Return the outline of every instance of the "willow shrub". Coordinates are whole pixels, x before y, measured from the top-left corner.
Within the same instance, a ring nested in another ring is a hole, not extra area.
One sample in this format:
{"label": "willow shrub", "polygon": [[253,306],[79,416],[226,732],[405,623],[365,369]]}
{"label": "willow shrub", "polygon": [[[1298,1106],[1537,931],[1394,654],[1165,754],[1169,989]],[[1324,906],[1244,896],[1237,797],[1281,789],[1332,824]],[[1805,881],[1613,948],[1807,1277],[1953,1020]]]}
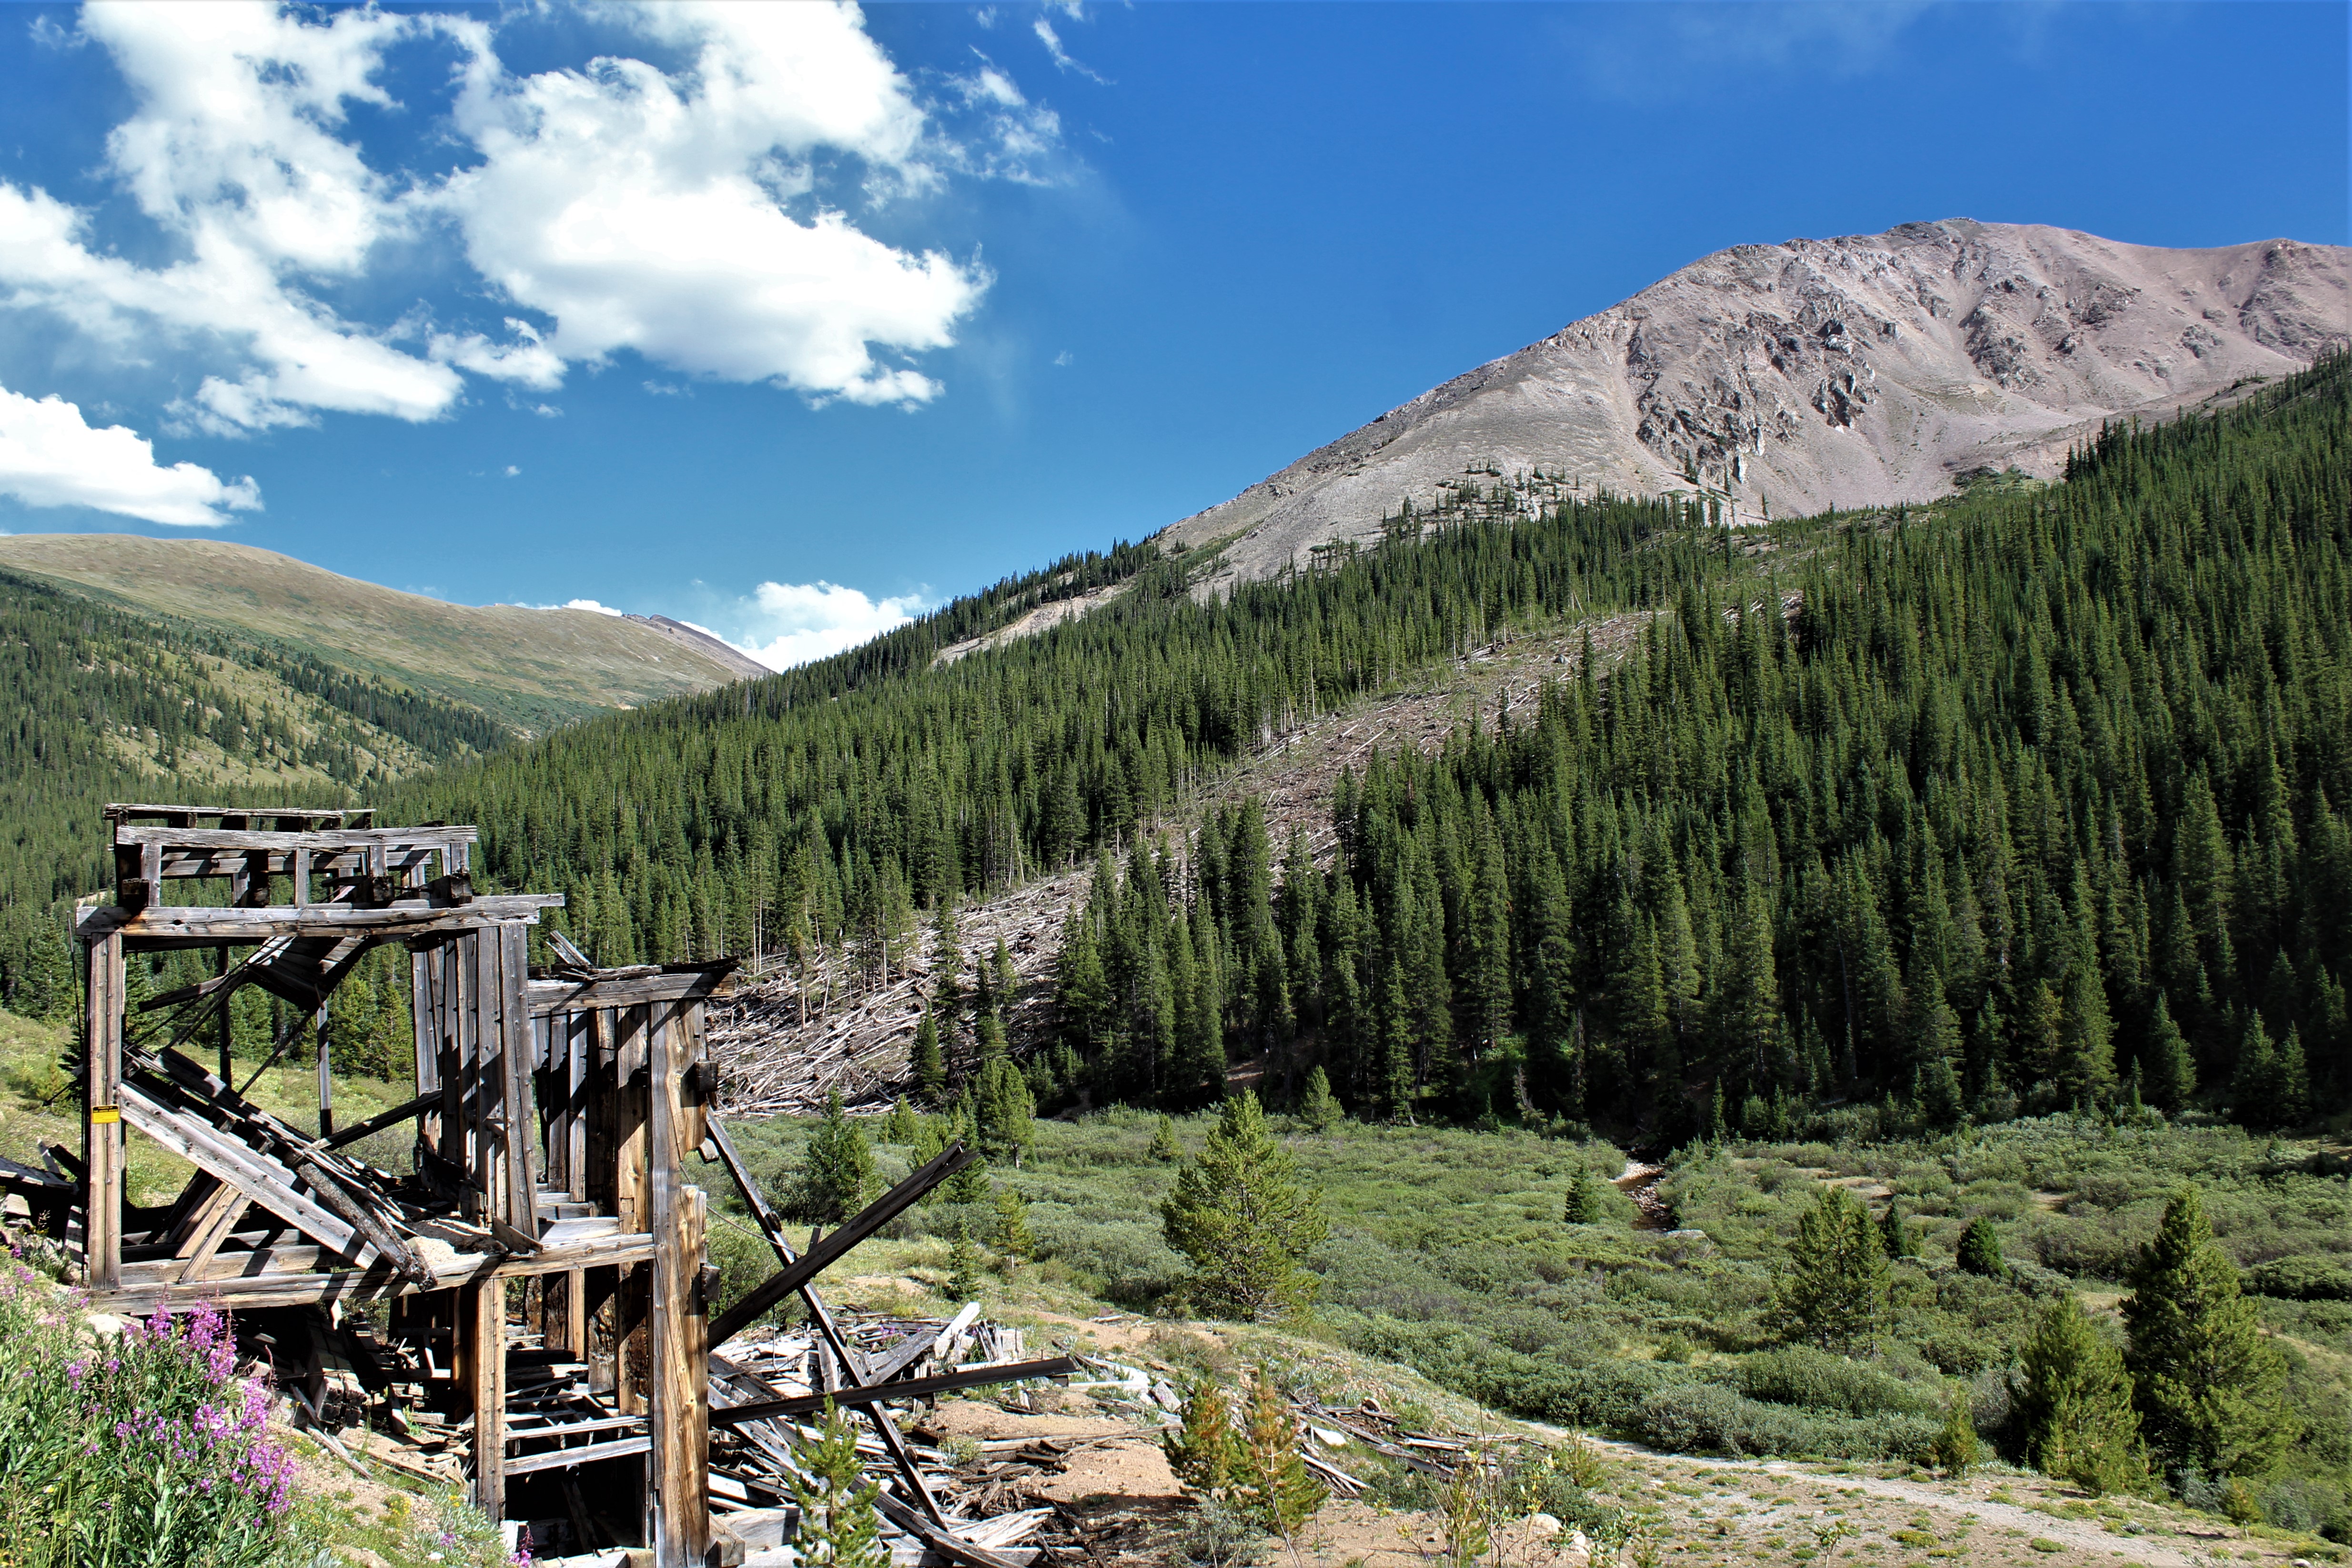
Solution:
{"label": "willow shrub", "polygon": [[59,1291],[19,1260],[0,1261],[0,1559],[23,1568],[96,1568],[166,1563],[207,1568],[240,1568],[282,1561],[295,1532],[289,1513],[291,1459],[266,1433],[267,1376],[238,1378],[227,1319],[215,1309],[131,1322],[115,1339],[91,1339],[75,1297]]}

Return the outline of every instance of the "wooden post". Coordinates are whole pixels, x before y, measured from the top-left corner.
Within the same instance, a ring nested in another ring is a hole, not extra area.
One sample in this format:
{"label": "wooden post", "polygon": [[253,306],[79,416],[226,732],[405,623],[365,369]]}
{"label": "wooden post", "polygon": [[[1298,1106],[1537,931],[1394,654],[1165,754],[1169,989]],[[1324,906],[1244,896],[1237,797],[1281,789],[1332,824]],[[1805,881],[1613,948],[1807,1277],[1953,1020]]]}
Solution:
{"label": "wooden post", "polygon": [[530,1155],[536,1138],[533,1034],[524,993],[528,962],[528,928],[520,921],[497,926],[499,991],[499,1053],[502,1074],[499,1094],[503,1113],[498,1140],[505,1173],[506,1222],[525,1236],[536,1239],[541,1233],[537,1209],[537,1185]]}
{"label": "wooden post", "polygon": [[699,1568],[709,1549],[708,1325],[700,1284],[707,1219],[703,1194],[683,1182],[681,1137],[688,1122],[684,1068],[688,1042],[679,1008],[656,1004],[648,1051],[650,1068],[649,1129],[654,1248],[652,1291],[653,1350],[649,1417],[649,1486],[656,1526],[652,1537],[655,1568]]}
{"label": "wooden post", "polygon": [[119,933],[109,933],[87,943],[86,1083],[84,1096],[84,1285],[95,1291],[121,1288],[124,1148],[120,1094],[125,998],[124,944]]}
{"label": "wooden post", "polygon": [[[614,1012],[618,1030],[614,1051],[614,1209],[623,1234],[645,1234],[651,1229],[653,1202],[648,1121],[649,1047],[653,1008],[642,1005]],[[622,1269],[616,1291],[616,1406],[622,1414],[644,1414],[645,1397],[632,1369],[644,1362],[645,1321],[648,1304],[646,1266]]]}
{"label": "wooden post", "polygon": [[[225,996],[221,998],[218,1015],[218,1040],[219,1077],[225,1084],[234,1084],[233,1058],[234,1026],[232,996]],[[230,965],[230,949],[225,945],[216,949],[215,977],[226,976]]]}
{"label": "wooden post", "polygon": [[463,1354],[461,1373],[467,1382],[474,1416],[474,1476],[471,1501],[495,1521],[504,1518],[504,1451],[506,1415],[506,1279],[494,1278],[461,1288],[461,1337]]}
{"label": "wooden post", "polygon": [[331,1138],[333,1134],[332,1086],[331,1068],[330,1011],[328,1004],[322,1001],[314,1016],[318,1105],[318,1128],[320,1138]]}

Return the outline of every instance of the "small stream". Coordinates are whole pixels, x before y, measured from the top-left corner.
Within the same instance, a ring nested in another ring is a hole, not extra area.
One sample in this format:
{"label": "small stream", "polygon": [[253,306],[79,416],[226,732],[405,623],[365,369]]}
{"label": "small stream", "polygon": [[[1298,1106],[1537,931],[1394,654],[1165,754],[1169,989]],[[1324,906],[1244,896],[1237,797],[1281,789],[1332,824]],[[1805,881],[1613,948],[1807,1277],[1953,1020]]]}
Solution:
{"label": "small stream", "polygon": [[1663,1231],[1672,1227],[1671,1210],[1655,1190],[1664,1169],[1664,1165],[1645,1163],[1629,1158],[1622,1173],[1612,1184],[1634,1201],[1639,1212],[1633,1228],[1643,1231]]}

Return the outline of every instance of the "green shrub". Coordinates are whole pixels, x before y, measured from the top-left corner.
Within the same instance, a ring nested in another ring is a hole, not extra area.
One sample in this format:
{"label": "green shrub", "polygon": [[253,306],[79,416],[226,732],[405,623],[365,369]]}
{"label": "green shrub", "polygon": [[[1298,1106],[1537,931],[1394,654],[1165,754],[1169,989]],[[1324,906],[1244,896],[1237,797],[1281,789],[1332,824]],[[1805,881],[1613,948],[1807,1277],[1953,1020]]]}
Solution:
{"label": "green shrub", "polygon": [[2243,1289],[2254,1294],[2295,1300],[2352,1300],[2352,1268],[2344,1258],[2305,1255],[2274,1259],[2254,1267],[2246,1273]]}
{"label": "green shrub", "polygon": [[1748,1398],[1774,1405],[1810,1407],[1852,1415],[1891,1414],[1924,1415],[1938,1413],[1941,1403],[1929,1392],[1910,1386],[1875,1367],[1807,1346],[1791,1346],[1746,1357],[1730,1371],[1729,1384]]}

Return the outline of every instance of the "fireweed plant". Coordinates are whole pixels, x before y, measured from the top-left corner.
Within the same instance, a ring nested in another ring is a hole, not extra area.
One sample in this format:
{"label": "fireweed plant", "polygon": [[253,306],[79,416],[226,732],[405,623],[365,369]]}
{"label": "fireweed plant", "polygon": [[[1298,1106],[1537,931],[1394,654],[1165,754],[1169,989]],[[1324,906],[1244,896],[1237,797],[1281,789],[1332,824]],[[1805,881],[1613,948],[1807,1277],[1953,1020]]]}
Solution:
{"label": "fireweed plant", "polygon": [[268,1375],[236,1376],[235,1346],[226,1314],[207,1306],[175,1319],[163,1312],[127,1324],[118,1337],[91,1339],[75,1294],[60,1292],[21,1261],[0,1260],[0,1568],[169,1563],[232,1568],[277,1561],[289,1545],[292,1459],[267,1433]]}

